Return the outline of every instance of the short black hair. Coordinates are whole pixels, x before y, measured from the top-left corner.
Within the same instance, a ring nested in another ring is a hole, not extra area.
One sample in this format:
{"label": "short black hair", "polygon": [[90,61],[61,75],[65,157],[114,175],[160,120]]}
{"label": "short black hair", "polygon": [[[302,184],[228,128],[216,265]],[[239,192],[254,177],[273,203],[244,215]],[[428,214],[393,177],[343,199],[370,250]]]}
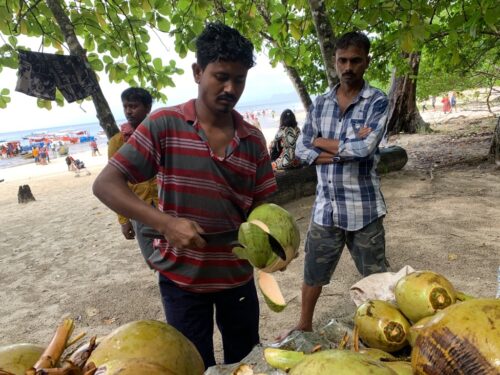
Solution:
{"label": "short black hair", "polygon": [[196,41],[196,54],[197,62],[203,70],[208,64],[219,61],[238,62],[249,69],[255,65],[254,54],[253,55],[254,46],[249,40],[241,35],[237,30],[219,22],[207,24],[204,30],[198,37]]}
{"label": "short black hair", "polygon": [[291,127],[293,128],[297,126],[297,123],[296,118],[292,110],[288,109],[286,109],[281,113],[280,120],[280,128]]}
{"label": "short black hair", "polygon": [[343,34],[337,41],[335,47],[335,52],[339,49],[346,49],[351,46],[354,46],[365,50],[368,56],[370,49],[370,42],[368,38],[364,33],[357,31],[353,31]]}
{"label": "short black hair", "polygon": [[150,93],[146,90],[142,88],[130,87],[122,92],[121,97],[122,102],[126,100],[129,101],[136,101],[140,102],[145,106],[152,106],[153,99]]}

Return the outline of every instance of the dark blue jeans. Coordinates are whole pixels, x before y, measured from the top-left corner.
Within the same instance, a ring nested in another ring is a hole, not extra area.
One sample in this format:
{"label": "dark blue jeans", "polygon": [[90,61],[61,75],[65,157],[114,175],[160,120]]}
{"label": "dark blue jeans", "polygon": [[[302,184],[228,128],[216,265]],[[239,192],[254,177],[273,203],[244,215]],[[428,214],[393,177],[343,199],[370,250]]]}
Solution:
{"label": "dark blue jeans", "polygon": [[214,356],[213,341],[214,323],[213,319],[215,306],[215,319],[222,336],[225,364],[238,362],[246,356],[259,341],[259,305],[255,285],[253,280],[242,286],[235,288],[213,293],[196,293],[187,291],[180,288],[172,281],[160,274],[158,280],[167,322],[178,330],[191,340],[201,354],[206,368],[216,364]]}

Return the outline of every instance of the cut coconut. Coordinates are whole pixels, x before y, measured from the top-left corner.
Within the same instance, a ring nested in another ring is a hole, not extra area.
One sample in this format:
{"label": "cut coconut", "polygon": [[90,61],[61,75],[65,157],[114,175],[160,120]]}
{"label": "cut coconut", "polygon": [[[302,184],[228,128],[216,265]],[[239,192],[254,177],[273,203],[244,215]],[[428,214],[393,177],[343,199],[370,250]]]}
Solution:
{"label": "cut coconut", "polygon": [[269,273],[284,269],[291,261],[297,257],[300,243],[300,233],[297,225],[291,214],[280,206],[273,204],[262,204],[254,209],[248,217],[248,221],[240,225],[238,236],[238,240],[242,245],[242,247],[236,247],[232,250],[239,258],[246,259],[255,267]]}
{"label": "cut coconut", "polygon": [[427,316],[434,315],[436,311],[441,310],[455,303],[456,299],[456,292],[452,284],[443,276],[437,273],[430,271],[417,271],[407,275],[399,280],[395,287],[395,296],[398,307],[402,311],[404,315],[414,323]]}
{"label": "cut coconut", "polygon": [[275,348],[268,347],[264,349],[264,357],[267,363],[271,366],[279,369],[284,371],[288,371],[304,359],[305,353],[298,351],[286,350]]}
{"label": "cut coconut", "polygon": [[250,220],[249,222],[258,226],[264,231],[269,234],[270,232],[269,227],[264,223],[260,220],[254,219],[255,220]]}
{"label": "cut coconut", "polygon": [[274,276],[268,273],[262,271],[258,271],[258,286],[263,296],[266,303],[271,310],[275,312],[281,312],[286,306],[286,302],[282,294],[278,284]]}
{"label": "cut coconut", "polygon": [[359,306],[355,314],[354,321],[359,330],[359,336],[365,344],[372,348],[380,349],[387,352],[394,352],[403,348],[408,344],[407,338],[410,326],[410,324],[399,310],[395,306],[388,302],[379,300],[370,300]]}

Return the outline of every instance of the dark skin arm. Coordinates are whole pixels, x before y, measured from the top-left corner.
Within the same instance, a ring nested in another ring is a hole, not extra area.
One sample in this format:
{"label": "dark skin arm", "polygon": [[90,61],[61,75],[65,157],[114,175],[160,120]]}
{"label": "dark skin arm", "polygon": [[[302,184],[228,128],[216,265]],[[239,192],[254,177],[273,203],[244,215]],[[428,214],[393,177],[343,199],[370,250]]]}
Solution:
{"label": "dark skin arm", "polygon": [[135,195],[128,187],[126,176],[113,166],[108,164],[97,177],[93,185],[93,192],[99,200],[114,211],[122,215],[139,221],[155,229],[164,236],[172,246],[179,248],[202,248],[207,244],[200,235],[204,231],[196,222],[182,218],[176,218],[170,215],[164,213],[149,205]]}
{"label": "dark skin arm", "polygon": [[[333,162],[332,158],[338,154],[339,150],[339,140],[324,138],[320,137],[313,140],[313,146],[323,150],[316,159],[315,164],[328,164]],[[362,127],[357,134],[359,138],[363,139],[370,134],[372,128],[366,127]]]}

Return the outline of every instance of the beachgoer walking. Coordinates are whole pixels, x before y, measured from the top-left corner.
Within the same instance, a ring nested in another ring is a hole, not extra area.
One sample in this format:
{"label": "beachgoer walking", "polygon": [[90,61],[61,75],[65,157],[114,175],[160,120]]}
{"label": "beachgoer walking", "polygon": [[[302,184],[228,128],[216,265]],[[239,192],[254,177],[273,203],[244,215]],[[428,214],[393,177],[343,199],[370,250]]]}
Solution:
{"label": "beachgoer walking", "polygon": [[384,93],[370,86],[363,78],[369,63],[370,40],[362,32],[350,32],[341,36],[336,42],[335,65],[340,82],[329,92],[316,98],[314,105],[309,109],[302,133],[298,140],[296,153],[306,164],[316,164],[318,187],[306,240],[300,317],[295,327],[281,334],[277,339],[283,339],[295,330],[311,331],[315,307],[324,285],[329,283],[346,244],[359,273],[364,276],[386,271],[384,220],[386,208],[380,187],[380,181],[376,169],[380,156],[378,146],[385,134],[388,100]]}
{"label": "beachgoer walking", "polygon": [[450,94],[449,98],[450,100],[450,104],[451,108],[450,109],[450,113],[454,110],[456,113],[457,111],[456,103],[457,105],[456,95],[454,91],[453,90]]}
{"label": "beachgoer walking", "polygon": [[[144,120],[151,110],[153,100],[151,95],[147,90],[140,88],[129,88],[122,92],[121,97],[124,113],[128,121],[120,126],[121,131],[113,136],[109,141],[108,146],[108,158],[110,159],[130,137],[143,120]],[[132,240],[136,238],[143,257],[150,268],[149,259],[154,252],[153,239],[144,236],[142,232],[152,229],[139,222],[118,214],[118,221],[120,225],[122,233],[125,239]],[[130,189],[142,200],[153,207],[158,207],[158,193],[156,183],[156,176],[147,181],[135,184],[129,184]]]}
{"label": "beachgoer walking", "polygon": [[101,156],[101,155],[98,148],[97,142],[93,139],[90,142],[90,147],[92,152],[92,156],[97,156],[97,155]]}
{"label": "beachgoer walking", "polygon": [[443,103],[443,112],[444,114],[451,113],[451,107],[449,99],[447,95],[446,95],[442,97],[441,103]]}
{"label": "beachgoer walking", "polygon": [[[259,309],[252,266],[234,255],[231,246],[208,246],[200,234],[204,232],[215,232],[238,228],[252,209],[276,191],[277,187],[262,131],[247,123],[234,108],[243,92],[248,71],[254,64],[253,45],[236,30],[220,23],[209,23],[196,41],[196,62],[192,66],[194,79],[198,86],[198,97],[178,106],[156,110],[142,122],[130,138],[111,159],[96,180],[93,187],[94,194],[109,207],[119,213],[150,226],[165,236],[158,244],[151,263],[159,273],[159,285],[167,321],[192,341],[200,353],[207,368],[215,364],[213,341],[214,311],[223,342],[225,363],[237,362],[247,355],[258,342]],[[127,181],[135,183],[147,180],[157,175],[159,194],[159,210],[145,203],[128,188]]]}

